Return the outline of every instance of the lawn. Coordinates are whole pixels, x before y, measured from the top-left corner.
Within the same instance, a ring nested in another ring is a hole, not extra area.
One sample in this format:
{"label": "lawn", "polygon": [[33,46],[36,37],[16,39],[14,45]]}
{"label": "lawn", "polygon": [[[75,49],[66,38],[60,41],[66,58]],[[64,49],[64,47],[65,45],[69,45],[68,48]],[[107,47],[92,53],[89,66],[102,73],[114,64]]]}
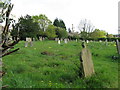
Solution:
{"label": "lawn", "polygon": [[92,54],[93,63],[94,63],[95,74],[91,77],[84,78],[79,76],[80,70],[79,71],[80,66],[80,62],[79,58],[81,49],[82,49],[81,44],[81,42],[71,41],[66,44],[63,41],[60,45],[55,41],[49,41],[45,40],[47,41],[35,41],[33,47],[24,47],[24,41],[20,41],[20,43],[16,45],[16,47],[14,48],[20,47],[20,50],[7,56],[3,58],[3,69],[6,73],[3,77],[3,85],[8,85],[8,88],[118,88],[118,58],[113,60],[112,56],[118,56],[117,54],[117,50],[114,42],[109,42],[107,46],[104,42],[90,42],[86,45],[90,50]]}

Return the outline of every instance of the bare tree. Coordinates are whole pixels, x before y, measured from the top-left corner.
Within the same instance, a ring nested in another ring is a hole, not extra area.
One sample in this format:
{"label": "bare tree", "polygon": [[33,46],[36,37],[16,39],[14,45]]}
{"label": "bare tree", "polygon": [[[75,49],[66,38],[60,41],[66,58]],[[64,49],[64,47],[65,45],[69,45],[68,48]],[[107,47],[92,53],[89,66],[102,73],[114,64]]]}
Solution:
{"label": "bare tree", "polygon": [[10,25],[15,23],[15,21],[14,20],[10,18],[10,14],[13,8],[13,4],[11,4],[9,0],[8,0],[4,2],[1,1],[0,4],[0,24],[3,25],[4,24],[3,28],[1,28],[0,33],[1,31],[0,39],[1,37],[0,44],[0,48],[1,54],[0,52],[0,57],[3,57],[12,53],[18,50],[20,49],[18,48],[11,51],[9,51],[9,50],[14,48],[14,44],[15,46],[19,41],[19,39],[11,42],[9,40],[9,35],[10,31],[9,27]]}
{"label": "bare tree", "polygon": [[81,36],[81,37],[85,39],[88,38],[89,38],[91,32],[93,32],[95,27],[94,27],[92,23],[86,19],[82,20],[81,20],[79,24],[78,29],[80,30]]}

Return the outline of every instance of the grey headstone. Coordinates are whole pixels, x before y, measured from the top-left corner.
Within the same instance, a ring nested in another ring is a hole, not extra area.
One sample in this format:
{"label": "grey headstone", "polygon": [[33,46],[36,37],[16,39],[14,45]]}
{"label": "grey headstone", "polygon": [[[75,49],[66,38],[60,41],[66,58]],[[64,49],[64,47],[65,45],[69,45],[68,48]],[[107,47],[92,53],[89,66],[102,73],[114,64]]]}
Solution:
{"label": "grey headstone", "polygon": [[85,45],[80,54],[80,58],[82,70],[82,72],[85,78],[86,77],[91,76],[93,73],[94,75],[94,65],[93,64],[91,52],[90,53],[89,49],[85,48],[86,47]]}
{"label": "grey headstone", "polygon": [[64,39],[64,43],[67,44],[67,39]]}
{"label": "grey headstone", "polygon": [[28,47],[28,42],[25,42],[25,47]]}
{"label": "grey headstone", "polygon": [[119,56],[120,54],[120,43],[118,39],[116,41],[116,45]]}
{"label": "grey headstone", "polygon": [[31,48],[33,46],[33,42],[31,40],[30,44]]}

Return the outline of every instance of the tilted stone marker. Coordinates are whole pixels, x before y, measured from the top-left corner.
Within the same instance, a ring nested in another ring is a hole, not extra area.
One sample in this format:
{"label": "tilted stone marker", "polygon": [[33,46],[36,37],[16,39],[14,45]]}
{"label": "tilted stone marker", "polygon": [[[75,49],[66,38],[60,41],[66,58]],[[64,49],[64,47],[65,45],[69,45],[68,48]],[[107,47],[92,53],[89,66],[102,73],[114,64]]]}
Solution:
{"label": "tilted stone marker", "polygon": [[119,56],[120,54],[120,43],[118,39],[116,41],[116,45]]}
{"label": "tilted stone marker", "polygon": [[85,44],[83,41],[82,46],[83,48],[80,54],[80,58],[82,71],[82,76],[87,77],[92,75],[93,73],[94,75],[94,68],[92,58],[91,51],[90,53],[89,49],[87,49]]}

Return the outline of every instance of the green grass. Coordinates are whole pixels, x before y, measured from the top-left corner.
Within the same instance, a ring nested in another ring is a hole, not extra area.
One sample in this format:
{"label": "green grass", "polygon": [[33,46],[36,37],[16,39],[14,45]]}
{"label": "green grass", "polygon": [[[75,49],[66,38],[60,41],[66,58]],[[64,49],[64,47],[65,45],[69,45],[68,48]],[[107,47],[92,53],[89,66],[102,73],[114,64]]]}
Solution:
{"label": "green grass", "polygon": [[[8,85],[10,89],[11,88],[118,88],[118,59],[114,60],[111,58],[113,55],[117,56],[116,46],[115,48],[114,44],[116,43],[109,43],[107,47],[104,43],[96,42],[91,42],[87,45],[90,50],[92,54],[92,58],[94,63],[95,73],[92,77],[84,78],[80,78],[79,75],[80,70],[79,69],[80,65],[79,54],[82,48],[81,46],[81,42],[80,42],[71,41],[66,44],[65,45],[63,41],[61,45],[56,44],[58,43],[54,41],[41,41],[43,42],[38,41],[34,42],[34,46],[32,47],[24,47],[24,41],[21,41],[15,48],[20,47],[20,50],[7,56],[3,58],[4,65],[3,70],[7,72],[7,73],[3,78],[3,85]],[[47,52],[52,53],[49,55],[42,55],[41,52]]]}

